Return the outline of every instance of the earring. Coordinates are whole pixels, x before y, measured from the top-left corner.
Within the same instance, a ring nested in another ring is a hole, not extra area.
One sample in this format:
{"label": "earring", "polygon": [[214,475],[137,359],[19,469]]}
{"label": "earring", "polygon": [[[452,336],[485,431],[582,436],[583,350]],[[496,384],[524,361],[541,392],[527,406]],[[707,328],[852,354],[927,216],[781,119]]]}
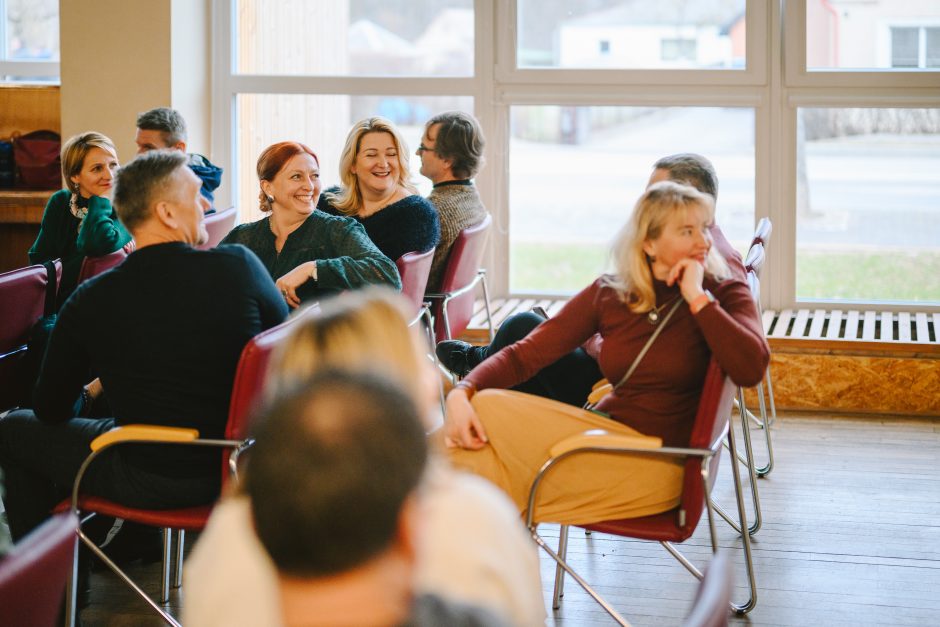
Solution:
{"label": "earring", "polygon": [[274,201],[274,197],[266,194],[265,196],[266,200],[269,205],[273,203]]}

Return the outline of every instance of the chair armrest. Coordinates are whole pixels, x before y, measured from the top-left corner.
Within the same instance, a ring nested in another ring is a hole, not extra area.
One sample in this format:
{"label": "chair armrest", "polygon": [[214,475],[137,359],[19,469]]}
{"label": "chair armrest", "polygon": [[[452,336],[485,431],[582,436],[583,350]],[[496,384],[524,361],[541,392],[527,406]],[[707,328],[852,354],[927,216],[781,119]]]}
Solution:
{"label": "chair armrest", "polygon": [[642,451],[662,448],[662,439],[658,437],[639,435],[614,434],[602,429],[592,429],[566,438],[554,444],[549,451],[552,458],[558,457],[575,451],[579,449],[590,449],[596,451],[605,450],[625,452],[633,450]]}
{"label": "chair armrest", "polygon": [[131,441],[142,442],[166,443],[173,442],[190,442],[196,440],[199,436],[198,430],[186,428],[169,427],[150,425],[135,424],[117,427],[95,438],[90,445],[91,450],[95,451],[118,443]]}
{"label": "chair armrest", "polygon": [[597,403],[605,396],[613,390],[613,386],[604,379],[598,382],[587,397],[587,402],[593,405]]}

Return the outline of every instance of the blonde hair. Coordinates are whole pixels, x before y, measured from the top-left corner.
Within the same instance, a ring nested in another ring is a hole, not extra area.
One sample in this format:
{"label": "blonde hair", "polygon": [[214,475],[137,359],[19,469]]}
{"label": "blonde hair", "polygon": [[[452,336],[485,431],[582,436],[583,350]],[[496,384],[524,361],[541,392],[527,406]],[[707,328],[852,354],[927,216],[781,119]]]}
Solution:
{"label": "blonde hair", "polygon": [[413,194],[417,194],[417,189],[411,181],[408,148],[403,138],[391,121],[381,117],[370,117],[356,123],[349,132],[340,158],[339,173],[341,184],[340,191],[325,194],[326,198],[339,213],[346,215],[355,215],[363,208],[363,197],[356,177],[352,172],[364,135],[372,133],[386,133],[391,136],[397,152],[397,159],[399,167],[398,184]]}
{"label": "blonde hair", "polygon": [[86,157],[92,148],[100,148],[118,160],[115,144],[106,136],[97,132],[90,131],[70,137],[62,147],[61,156],[62,173],[67,187],[72,193],[79,193],[79,185],[71,180],[71,177],[80,174]]}
{"label": "blonde hair", "polygon": [[265,388],[271,398],[286,390],[294,388],[320,370],[328,368],[374,372],[397,380],[420,406],[422,399],[421,369],[427,366],[421,362],[422,350],[416,333],[409,329],[404,300],[398,293],[386,288],[375,287],[342,294],[324,303],[319,313],[302,315],[284,343],[279,346],[272,357]]}
{"label": "blonde hair", "polygon": [[[698,210],[705,210],[708,222],[714,219],[714,202],[711,196],[703,193],[690,186],[670,181],[664,181],[650,186],[637,202],[630,219],[619,232],[613,244],[612,251],[615,273],[605,277],[604,283],[617,291],[632,312],[641,313],[652,310],[656,304],[650,261],[644,250],[644,242],[659,238],[668,220],[677,213]],[[705,264],[706,275],[717,280],[728,277],[728,265],[714,246],[708,252]]]}

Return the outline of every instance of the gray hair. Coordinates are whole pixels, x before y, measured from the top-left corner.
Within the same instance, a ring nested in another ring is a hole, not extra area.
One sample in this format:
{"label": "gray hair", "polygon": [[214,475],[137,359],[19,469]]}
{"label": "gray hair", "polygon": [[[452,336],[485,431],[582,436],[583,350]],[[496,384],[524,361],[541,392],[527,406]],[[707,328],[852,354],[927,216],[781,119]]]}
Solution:
{"label": "gray hair", "polygon": [[186,166],[188,157],[181,152],[174,150],[155,150],[140,155],[119,170],[115,178],[114,205],[119,218],[128,230],[132,231],[151,217],[151,207],[158,199],[157,195],[167,192],[171,185],[171,179],[179,169]]}
{"label": "gray hair", "polygon": [[668,171],[670,180],[691,185],[699,191],[711,195],[717,202],[718,179],[713,165],[708,159],[701,155],[693,153],[680,153],[661,158],[654,165],[654,170],[661,169]]}
{"label": "gray hair", "polygon": [[435,141],[435,151],[441,159],[452,161],[451,170],[454,176],[463,179],[473,178],[484,164],[483,150],[485,145],[485,139],[478,121],[471,115],[458,111],[449,111],[434,116],[426,123],[426,130],[436,124],[440,124]]}
{"label": "gray hair", "polygon": [[163,138],[168,147],[187,140],[187,130],[185,121],[179,112],[174,109],[164,107],[160,107],[138,114],[136,123],[137,129],[161,131]]}

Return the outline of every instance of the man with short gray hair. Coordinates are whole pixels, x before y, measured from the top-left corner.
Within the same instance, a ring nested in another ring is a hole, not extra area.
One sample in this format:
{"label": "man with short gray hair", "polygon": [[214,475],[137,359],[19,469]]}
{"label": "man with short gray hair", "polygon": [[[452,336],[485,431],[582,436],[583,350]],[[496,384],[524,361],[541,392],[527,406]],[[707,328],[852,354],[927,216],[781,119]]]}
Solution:
{"label": "man with short gray hair", "polygon": [[[188,167],[184,153],[161,149],[137,157],[116,174],[114,202],[119,217],[134,237],[137,247],[121,265],[80,285],[62,307],[50,338],[36,390],[35,410],[14,411],[0,420],[0,463],[7,477],[6,509],[14,541],[22,537],[41,522],[68,491],[93,439],[114,427],[136,423],[197,429],[202,438],[223,438],[235,371],[244,345],[257,333],[282,322],[287,313],[286,305],[261,262],[243,246],[222,246],[207,252],[193,248],[206,238],[203,216],[209,202],[200,194],[201,181]],[[206,447],[153,447],[136,445],[115,449],[90,467],[83,481],[83,490],[133,507],[160,509],[203,505],[215,501],[220,489],[219,451]],[[84,388],[92,371],[99,376],[113,418],[83,418],[90,390]]]}
{"label": "man with short gray hair", "polygon": [[434,186],[428,200],[438,209],[441,231],[441,237],[434,254],[427,288],[428,292],[438,292],[452,245],[462,230],[480,223],[485,219],[487,212],[472,180],[484,163],[483,151],[485,142],[479,123],[471,115],[458,111],[450,111],[434,116],[426,123],[423,138],[416,152],[421,160],[420,173],[431,180]]}
{"label": "man with short gray hair", "polygon": [[182,115],[175,109],[160,107],[139,114],[137,118],[137,131],[135,140],[138,148],[136,153],[139,155],[152,150],[171,149],[187,154],[189,166],[202,182],[201,192],[210,203],[210,209],[207,213],[213,213],[212,204],[214,200],[213,192],[220,186],[223,169],[211,163],[204,155],[186,153],[187,143],[187,127]]}

